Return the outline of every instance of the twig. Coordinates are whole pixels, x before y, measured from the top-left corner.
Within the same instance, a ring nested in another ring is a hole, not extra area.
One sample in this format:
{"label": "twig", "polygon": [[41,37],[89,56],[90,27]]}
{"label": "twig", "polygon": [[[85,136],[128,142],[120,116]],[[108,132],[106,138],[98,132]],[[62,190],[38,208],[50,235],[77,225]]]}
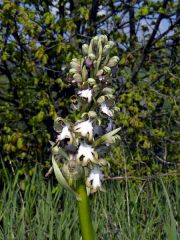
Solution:
{"label": "twig", "polygon": [[169,71],[168,71],[171,76],[179,80],[180,80],[180,77],[179,77],[175,75]]}
{"label": "twig", "polygon": [[159,161],[167,165],[176,165],[180,166],[180,163],[176,162],[170,162],[163,159],[156,155],[155,158]]}
{"label": "twig", "polygon": [[164,177],[173,176],[180,177],[180,173],[178,172],[174,172],[176,173],[168,173],[155,175],[145,176],[140,177],[132,176],[120,176],[110,177],[106,177],[105,176],[104,181],[111,180],[124,180],[126,181],[128,179],[144,181],[155,179],[160,177]]}
{"label": "twig", "polygon": [[[137,80],[136,82],[136,78],[138,74],[138,73],[143,65],[149,50],[153,44],[154,40],[155,37],[158,31],[160,23],[164,16],[164,14],[160,13],[158,17],[155,25],[151,35],[146,44],[144,48],[140,62],[137,64],[135,69],[132,75],[132,76],[131,80],[133,84],[136,84]],[[168,1],[169,0],[164,0],[163,4],[163,8],[165,9],[167,5]]]}

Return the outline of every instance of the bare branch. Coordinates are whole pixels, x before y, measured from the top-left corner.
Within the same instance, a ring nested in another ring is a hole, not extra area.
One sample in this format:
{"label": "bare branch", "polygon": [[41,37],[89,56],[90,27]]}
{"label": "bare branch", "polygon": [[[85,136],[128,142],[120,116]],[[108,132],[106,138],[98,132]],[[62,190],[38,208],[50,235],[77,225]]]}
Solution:
{"label": "bare branch", "polygon": [[[132,83],[136,84],[136,78],[139,71],[143,65],[146,58],[148,52],[151,47],[151,46],[158,31],[160,23],[164,16],[164,14],[160,13],[153,30],[151,35],[144,48],[140,62],[135,66],[135,70],[132,75],[131,82],[132,80]],[[163,7],[165,9],[167,5],[168,1],[169,0],[164,0]]]}
{"label": "bare branch", "polygon": [[137,180],[144,181],[156,179],[162,177],[172,177],[170,176],[180,177],[180,173],[179,172],[175,172],[173,173],[169,173],[161,174],[146,176],[139,177],[133,176],[121,176],[109,177],[105,177],[104,179],[105,181],[110,180],[128,180],[126,179],[131,180]]}

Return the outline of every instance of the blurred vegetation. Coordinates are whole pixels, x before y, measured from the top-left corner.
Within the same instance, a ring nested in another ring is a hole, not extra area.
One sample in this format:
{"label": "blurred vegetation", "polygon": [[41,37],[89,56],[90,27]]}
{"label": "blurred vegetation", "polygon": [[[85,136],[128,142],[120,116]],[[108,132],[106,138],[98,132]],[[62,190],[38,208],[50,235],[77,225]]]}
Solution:
{"label": "blurred vegetation", "polygon": [[[107,190],[106,194],[99,192],[90,199],[94,226],[99,240],[113,239],[132,240],[146,240],[155,239],[160,240],[164,239],[175,240],[179,240],[180,204],[180,199],[179,182],[175,179],[167,177],[157,178],[153,181],[149,180],[134,182],[134,180],[120,181],[106,181],[105,184]],[[31,240],[35,239],[40,240],[50,240],[54,239],[61,240],[71,240],[80,239],[80,235],[78,223],[78,214],[72,194],[68,193],[64,194],[64,190],[60,185],[56,185],[53,178],[49,181],[45,181],[40,168],[35,166],[29,175],[23,176],[20,171],[13,177],[4,169],[6,177],[6,182],[3,189],[0,193],[0,239],[16,240]]]}
{"label": "blurred vegetation", "polygon": [[139,0],[131,1],[92,1],[88,0],[68,1],[33,1],[23,0],[17,1],[5,0],[0,3],[0,112],[0,152],[4,165],[12,172],[12,165],[27,174],[26,168],[32,167],[37,162],[47,169],[50,164],[49,140],[54,138],[53,121],[56,116],[66,116],[69,112],[69,108],[71,97],[74,93],[74,88],[67,83],[67,74],[71,57],[81,57],[81,45],[90,41],[92,37],[98,34],[105,34],[117,44],[113,52],[120,57],[119,68],[115,69],[112,76],[117,96],[117,105],[120,109],[116,122],[117,127],[121,126],[121,139],[107,158],[110,162],[112,168],[115,173],[125,174],[146,175],[156,172],[176,172],[180,163],[180,144],[179,114],[180,68],[178,64],[180,57],[180,14],[178,1],[143,1]]}

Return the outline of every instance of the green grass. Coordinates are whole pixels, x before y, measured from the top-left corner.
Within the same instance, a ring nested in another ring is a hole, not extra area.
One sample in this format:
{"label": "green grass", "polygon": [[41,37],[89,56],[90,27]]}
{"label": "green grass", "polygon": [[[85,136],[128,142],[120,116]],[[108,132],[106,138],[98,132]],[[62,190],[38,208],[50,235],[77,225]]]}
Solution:
{"label": "green grass", "polygon": [[[105,183],[106,193],[98,193],[90,197],[94,226],[99,240],[119,240],[159,240],[165,239],[174,240],[178,239],[178,229],[180,230],[178,223],[180,219],[180,193],[178,180],[171,180],[165,179],[157,179],[153,181],[140,182],[136,184],[129,180],[125,183],[121,181],[108,181]],[[79,240],[80,236],[78,218],[75,200],[72,195],[61,188],[53,177],[45,179],[39,169],[30,176],[23,178],[17,174],[14,178],[5,173],[3,181],[5,183],[0,193],[0,240],[32,240],[57,240]]]}

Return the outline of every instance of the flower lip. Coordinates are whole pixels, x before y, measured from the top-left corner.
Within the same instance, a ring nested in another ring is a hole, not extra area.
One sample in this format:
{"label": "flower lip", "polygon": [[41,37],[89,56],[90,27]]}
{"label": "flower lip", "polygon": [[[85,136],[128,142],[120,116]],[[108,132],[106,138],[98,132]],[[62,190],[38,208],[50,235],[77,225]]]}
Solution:
{"label": "flower lip", "polygon": [[82,137],[87,137],[89,141],[92,141],[93,137],[93,129],[92,122],[89,120],[85,121],[79,123],[74,126],[74,131],[81,134]]}
{"label": "flower lip", "polygon": [[79,96],[88,100],[88,103],[90,103],[92,99],[92,90],[90,89],[85,89],[87,90],[78,91],[78,94]]}
{"label": "flower lip", "polygon": [[96,165],[91,171],[89,177],[88,177],[86,182],[87,188],[88,186],[91,190],[91,192],[95,192],[99,190],[102,190],[102,187],[101,180],[103,180],[103,175],[99,167],[99,166]]}
{"label": "flower lip", "polygon": [[85,143],[81,143],[78,149],[78,152],[76,156],[76,160],[80,163],[81,163],[82,166],[87,166],[89,162],[97,163],[98,158],[98,154],[97,153],[92,147],[92,146]]}
{"label": "flower lip", "polygon": [[102,103],[100,108],[102,112],[110,117],[113,117],[113,111],[109,109],[109,107],[105,104],[107,103]]}

